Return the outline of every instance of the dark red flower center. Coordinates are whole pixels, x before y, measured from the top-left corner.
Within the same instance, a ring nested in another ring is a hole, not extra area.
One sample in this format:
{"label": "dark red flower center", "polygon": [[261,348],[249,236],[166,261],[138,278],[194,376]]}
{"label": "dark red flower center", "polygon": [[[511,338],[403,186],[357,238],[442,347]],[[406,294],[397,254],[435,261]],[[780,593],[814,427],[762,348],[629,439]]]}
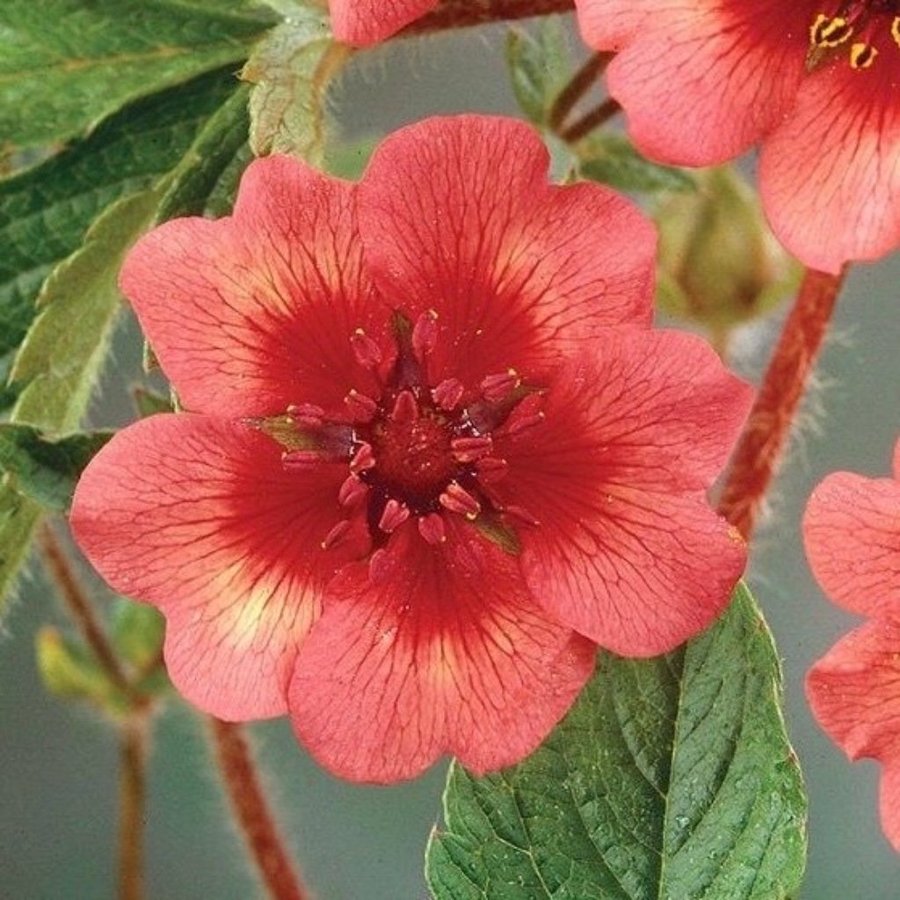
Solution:
{"label": "dark red flower center", "polygon": [[832,2],[824,4],[829,9],[816,13],[810,27],[810,47],[807,57],[807,68],[812,70],[838,53],[842,54],[846,51],[851,67],[856,70],[870,69],[882,51],[896,52],[900,47],[900,0],[845,0],[839,3]]}

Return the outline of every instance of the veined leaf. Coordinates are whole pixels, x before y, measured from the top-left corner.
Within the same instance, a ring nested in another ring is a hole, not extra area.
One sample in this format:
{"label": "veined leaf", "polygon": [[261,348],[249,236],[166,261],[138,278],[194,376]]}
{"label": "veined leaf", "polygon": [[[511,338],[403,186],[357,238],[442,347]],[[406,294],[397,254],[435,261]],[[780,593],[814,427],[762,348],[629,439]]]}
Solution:
{"label": "veined leaf", "polygon": [[185,81],[197,75],[246,58],[251,43],[278,20],[271,12],[242,6],[230,13],[219,3],[207,6],[175,0],[43,0],[4,0],[0,5],[0,133],[6,141],[22,146],[63,140],[84,132],[128,102]]}
{"label": "veined leaf", "polygon": [[625,136],[614,133],[603,133],[590,137],[576,146],[576,153],[580,160],[579,170],[582,177],[608,185],[620,190],[642,193],[657,193],[665,191],[696,191],[696,182],[686,170],[654,163],[642,156]]}
{"label": "veined leaf", "polygon": [[546,125],[551,108],[559,92],[565,84],[568,76],[568,51],[563,28],[558,17],[550,16],[543,20],[535,34],[519,28],[511,28],[507,35],[505,51],[506,61],[514,93],[521,109],[534,124],[542,127]]}
{"label": "veined leaf", "polygon": [[710,630],[670,655],[649,660],[629,660],[602,653],[595,676],[571,711],[539,750],[519,765],[481,779],[453,764],[445,795],[445,831],[434,833],[428,849],[427,876],[437,900],[714,900],[780,900],[799,887],[805,860],[805,800],[797,761],[787,741],[780,709],[782,678],[770,636],[747,588],[738,586],[729,609]]}

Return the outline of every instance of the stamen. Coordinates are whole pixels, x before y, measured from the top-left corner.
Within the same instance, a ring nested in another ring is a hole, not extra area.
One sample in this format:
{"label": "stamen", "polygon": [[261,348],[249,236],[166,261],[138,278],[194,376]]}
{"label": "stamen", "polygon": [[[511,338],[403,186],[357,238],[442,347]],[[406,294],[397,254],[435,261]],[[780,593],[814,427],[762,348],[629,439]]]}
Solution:
{"label": "stamen", "polygon": [[853,27],[847,19],[840,16],[830,17],[820,13],[815,20],[810,29],[810,41],[813,47],[831,48],[836,47],[848,40],[853,32]]}
{"label": "stamen", "polygon": [[489,435],[483,436],[456,438],[450,441],[451,450],[456,461],[463,463],[474,462],[490,455],[494,443]]}
{"label": "stamen", "polygon": [[437,323],[438,314],[435,310],[430,309],[419,316],[413,328],[412,337],[412,349],[417,359],[422,362],[426,356],[432,352],[436,344],[438,332]]}
{"label": "stamen", "polygon": [[325,456],[319,451],[315,450],[295,450],[282,453],[282,465],[285,470],[290,471],[299,471],[306,470],[327,461]]}
{"label": "stamen", "polygon": [[369,490],[368,486],[356,475],[351,474],[342,484],[339,490],[338,497],[339,503],[343,506],[349,509],[358,506],[365,498]]}
{"label": "stamen", "polygon": [[320,427],[324,422],[325,410],[314,404],[306,403],[287,406],[287,415],[295,422],[308,427]]}
{"label": "stamen", "polygon": [[895,16],[891,24],[890,32],[896,44],[900,47],[900,16]]}
{"label": "stamen", "polygon": [[408,423],[415,422],[419,416],[418,406],[412,393],[407,390],[403,390],[397,396],[390,416],[392,420],[397,423]]}
{"label": "stamen", "polygon": [[444,492],[439,496],[438,501],[442,506],[450,511],[463,515],[470,520],[474,520],[481,511],[481,506],[473,496],[455,481],[451,481],[447,486]]}
{"label": "stamen", "polygon": [[368,336],[362,328],[357,328],[351,336],[350,340],[353,352],[358,363],[366,369],[375,369],[382,361],[382,353],[378,343]]}
{"label": "stamen", "polygon": [[545,419],[545,413],[540,410],[535,413],[512,417],[507,422],[504,427],[505,432],[510,436],[515,436],[535,426],[543,423]]}
{"label": "stamen", "polygon": [[379,521],[378,526],[384,532],[390,534],[410,516],[410,509],[405,505],[392,498],[387,501]]}
{"label": "stamen", "polygon": [[510,506],[506,506],[503,511],[508,515],[512,516],[529,525],[538,527],[541,523],[530,511],[523,507],[515,505]]}
{"label": "stamen", "polygon": [[475,468],[478,479],[486,484],[489,484],[500,480],[508,474],[509,466],[506,460],[498,457],[488,457],[477,461]]}
{"label": "stamen", "polygon": [[338,522],[328,533],[322,541],[320,545],[323,550],[328,550],[334,548],[346,538],[351,526],[350,520],[345,519]]}
{"label": "stamen", "polygon": [[521,379],[514,368],[510,368],[504,373],[500,373],[487,376],[483,379],[480,385],[482,395],[488,402],[497,402],[504,399],[510,393],[521,384]]}
{"label": "stamen", "polygon": [[350,462],[349,466],[351,473],[356,474],[374,468],[376,461],[372,446],[368,443],[363,442],[359,447]]}
{"label": "stamen", "polygon": [[878,49],[869,44],[858,42],[851,45],[850,56],[851,67],[856,70],[869,68],[873,63],[878,53]]}
{"label": "stamen", "polygon": [[443,518],[439,513],[431,513],[418,519],[418,530],[423,539],[430,544],[438,545],[447,541],[445,525]]}
{"label": "stamen", "polygon": [[352,388],[349,393],[345,396],[344,401],[354,422],[366,423],[370,422],[374,417],[378,407],[376,401],[369,397],[360,393]]}
{"label": "stamen", "polygon": [[439,383],[431,392],[432,399],[438,406],[446,411],[452,411],[458,405],[462,398],[464,391],[464,386],[458,379],[450,378]]}

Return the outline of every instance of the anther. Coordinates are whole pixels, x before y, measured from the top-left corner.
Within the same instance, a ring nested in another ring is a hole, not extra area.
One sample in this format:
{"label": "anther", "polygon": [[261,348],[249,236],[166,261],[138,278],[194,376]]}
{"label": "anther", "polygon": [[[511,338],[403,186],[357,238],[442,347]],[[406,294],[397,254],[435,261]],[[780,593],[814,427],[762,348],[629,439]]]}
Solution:
{"label": "anther", "polygon": [[315,450],[308,450],[302,449],[284,452],[281,457],[283,468],[288,471],[299,471],[308,469],[327,460],[320,451]]}
{"label": "anther", "polygon": [[891,35],[898,47],[900,47],[900,16],[895,16],[892,21],[890,31]]}
{"label": "anther", "polygon": [[529,414],[513,417],[506,423],[504,429],[507,435],[512,436],[516,436],[529,429],[544,422],[545,418],[545,414],[540,410],[532,414]]}
{"label": "anther", "polygon": [[873,63],[878,53],[878,49],[869,44],[858,42],[852,45],[850,51],[850,57],[851,67],[857,70],[869,68]]}
{"label": "anther", "polygon": [[512,516],[524,523],[533,526],[539,526],[540,522],[530,511],[523,507],[515,505],[504,507],[504,512],[508,515]]}
{"label": "anther", "polygon": [[324,423],[325,410],[314,404],[302,403],[304,404],[295,404],[288,406],[287,411],[288,416],[296,423],[309,427],[319,427]]}
{"label": "anther", "polygon": [[451,481],[438,499],[439,504],[450,511],[463,515],[470,520],[474,520],[481,511],[481,506],[473,496],[455,481]]}
{"label": "anther", "polygon": [[462,437],[451,440],[451,451],[456,461],[462,463],[474,462],[490,455],[494,446],[490,435],[472,437]]}
{"label": "anther", "polygon": [[351,346],[358,363],[366,369],[375,369],[382,361],[382,353],[378,343],[368,336],[362,328],[357,328],[350,338]]}
{"label": "anther", "polygon": [[850,38],[853,32],[853,27],[846,18],[838,16],[830,17],[820,13],[815,20],[810,29],[810,42],[815,47],[832,48],[838,46]]}
{"label": "anther", "polygon": [[329,550],[341,543],[346,538],[351,526],[350,520],[345,519],[338,522],[328,533],[322,541],[320,545],[323,550]]}
{"label": "anther", "polygon": [[432,399],[434,400],[435,404],[446,411],[451,411],[456,408],[462,398],[464,391],[464,386],[460,380],[453,378],[449,378],[439,383],[431,392]]}
{"label": "anther", "polygon": [[432,352],[436,343],[438,334],[437,321],[438,316],[436,311],[429,309],[418,317],[412,332],[412,349],[417,359],[422,362],[427,355]]}
{"label": "anther", "polygon": [[390,534],[410,516],[410,509],[405,505],[392,498],[387,501],[379,521],[378,526],[383,532]]}
{"label": "anther", "polygon": [[490,456],[480,460],[476,463],[475,470],[478,479],[486,484],[489,484],[500,480],[508,474],[509,466],[506,460],[501,458]]}
{"label": "anther", "polygon": [[521,379],[515,369],[511,368],[507,372],[489,375],[484,378],[480,385],[481,392],[484,399],[490,402],[500,401],[521,384]]}
{"label": "anther", "polygon": [[410,423],[416,421],[419,416],[418,406],[412,393],[407,390],[403,390],[397,396],[390,417],[393,422],[400,423]]}
{"label": "anther", "polygon": [[368,443],[363,442],[359,447],[350,462],[349,466],[351,473],[356,474],[373,468],[376,464],[375,456],[372,446]]}
{"label": "anther", "polygon": [[338,494],[338,500],[341,505],[347,508],[353,508],[359,505],[364,499],[368,493],[369,488],[357,475],[352,474],[345,479],[340,488]]}
{"label": "anther", "polygon": [[434,545],[438,545],[446,542],[446,531],[443,517],[437,513],[432,513],[418,518],[418,530],[422,538],[428,543]]}
{"label": "anther", "polygon": [[366,423],[371,421],[374,417],[377,411],[377,403],[372,398],[360,393],[352,388],[349,393],[345,396],[344,401],[353,420],[357,422]]}

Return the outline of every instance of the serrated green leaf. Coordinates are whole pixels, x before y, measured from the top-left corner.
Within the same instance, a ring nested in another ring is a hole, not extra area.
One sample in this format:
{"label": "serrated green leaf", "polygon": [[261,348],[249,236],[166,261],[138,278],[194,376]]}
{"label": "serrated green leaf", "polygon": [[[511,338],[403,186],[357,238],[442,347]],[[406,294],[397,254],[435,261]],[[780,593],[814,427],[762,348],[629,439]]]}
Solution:
{"label": "serrated green leaf", "polygon": [[37,430],[29,426],[0,423],[0,470],[10,476],[14,488],[47,509],[61,512],[68,509],[77,479],[89,461],[112,436],[112,432],[106,431],[73,434],[53,441],[44,439]]}
{"label": "serrated green leaf", "polygon": [[529,759],[498,774],[476,779],[454,763],[445,794],[446,831],[434,833],[428,849],[427,876],[437,900],[700,900],[783,900],[799,887],[805,862],[805,800],[798,764],[788,742],[781,713],[781,675],[770,636],[747,588],[738,586],[730,608],[710,630],[673,654],[649,660],[628,660],[601,653],[596,674],[564,721]]}
{"label": "serrated green leaf", "polygon": [[696,182],[686,170],[654,163],[642,156],[624,135],[612,133],[597,134],[578,145],[576,151],[580,159],[579,172],[583,178],[609,185],[620,190],[642,193],[679,192],[696,190]]}
{"label": "serrated green leaf", "polygon": [[257,156],[275,152],[291,153],[315,162],[320,161],[325,142],[326,109],[325,96],[328,85],[350,54],[350,48],[333,41],[328,12],[318,6],[303,3],[297,7],[288,20],[273,29],[258,45],[242,70],[241,78],[254,85],[250,100],[250,144]]}
{"label": "serrated green leaf", "polygon": [[278,20],[271,13],[242,7],[230,13],[219,3],[209,7],[177,0],[71,0],[5,0],[0,6],[0,133],[6,141],[23,146],[67,139],[82,133],[130,101],[178,84],[202,73],[246,59],[251,43]]}
{"label": "serrated green leaf", "polygon": [[505,50],[506,61],[514,94],[521,109],[532,122],[541,127],[546,126],[551,108],[559,92],[565,84],[568,76],[568,50],[562,25],[558,17],[547,17],[535,34],[518,28],[510,29],[507,35]]}

